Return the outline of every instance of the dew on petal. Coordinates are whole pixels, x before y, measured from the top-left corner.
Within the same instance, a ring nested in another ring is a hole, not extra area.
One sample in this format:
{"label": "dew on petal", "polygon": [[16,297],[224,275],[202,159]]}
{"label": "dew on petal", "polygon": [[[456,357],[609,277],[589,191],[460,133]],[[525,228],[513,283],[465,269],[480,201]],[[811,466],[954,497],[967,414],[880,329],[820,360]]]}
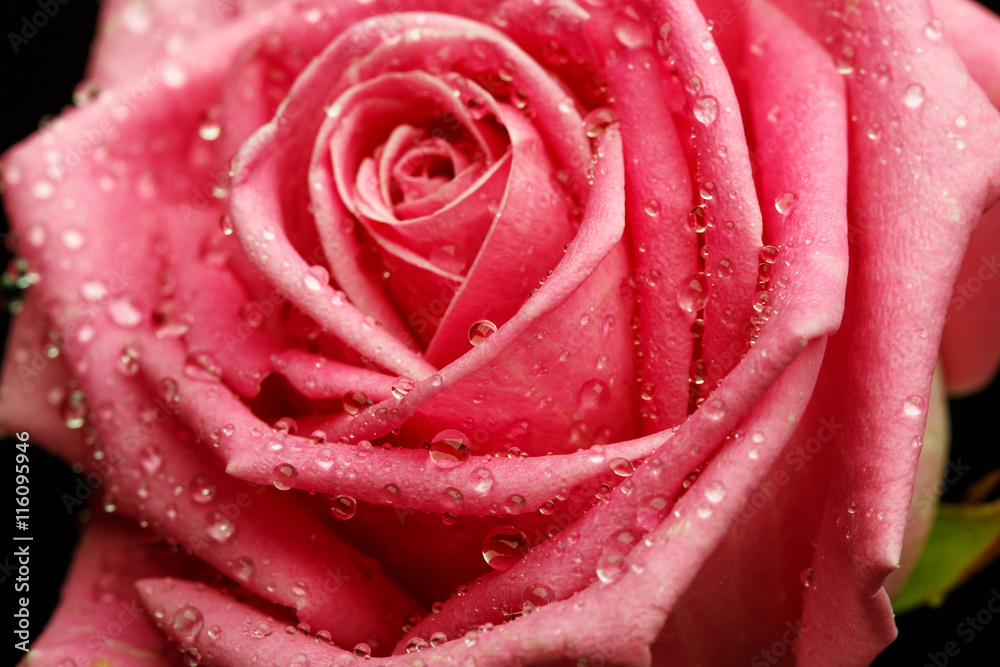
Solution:
{"label": "dew on petal", "polygon": [[610,389],[604,381],[597,379],[593,379],[584,383],[579,392],[578,397],[578,401],[581,408],[585,410],[594,410],[602,408],[608,404],[610,400]]}
{"label": "dew on petal", "polygon": [[692,313],[702,309],[708,301],[708,289],[707,278],[704,273],[698,273],[688,276],[677,291],[677,302],[681,309],[687,312]]}
{"label": "dew on petal", "polygon": [[510,526],[502,526],[491,531],[484,541],[482,549],[483,556],[488,565],[495,570],[502,571],[508,570],[526,554],[528,549],[528,540],[526,535],[516,527]]}
{"label": "dew on petal", "polygon": [[696,119],[705,126],[711,125],[718,117],[719,113],[719,108],[718,101],[713,96],[706,96],[697,98],[693,104],[693,113]]}
{"label": "dew on petal", "polygon": [[280,463],[272,469],[272,483],[278,490],[285,491],[293,489],[298,478],[298,472],[291,464],[285,463]]}
{"label": "dew on petal", "polygon": [[439,467],[446,469],[455,467],[464,463],[470,458],[471,450],[467,436],[460,431],[453,429],[447,429],[438,433],[432,440],[429,446],[430,459]]}
{"label": "dew on petal", "polygon": [[337,518],[343,520],[351,519],[356,513],[357,507],[357,502],[351,496],[341,495],[333,499],[331,509],[332,514]]}
{"label": "dew on petal", "polygon": [[497,331],[497,326],[488,320],[481,320],[474,323],[470,329],[468,334],[468,338],[471,345],[478,346]]}

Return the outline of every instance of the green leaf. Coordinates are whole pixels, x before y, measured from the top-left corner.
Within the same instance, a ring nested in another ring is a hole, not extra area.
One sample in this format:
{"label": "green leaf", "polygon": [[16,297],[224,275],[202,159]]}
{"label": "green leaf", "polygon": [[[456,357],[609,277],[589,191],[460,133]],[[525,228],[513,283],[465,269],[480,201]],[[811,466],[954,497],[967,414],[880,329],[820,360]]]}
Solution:
{"label": "green leaf", "polygon": [[892,602],[895,613],[902,613],[924,605],[939,606],[948,593],[992,561],[1000,552],[1000,500],[983,504],[940,504],[931,531],[919,560],[903,588]]}

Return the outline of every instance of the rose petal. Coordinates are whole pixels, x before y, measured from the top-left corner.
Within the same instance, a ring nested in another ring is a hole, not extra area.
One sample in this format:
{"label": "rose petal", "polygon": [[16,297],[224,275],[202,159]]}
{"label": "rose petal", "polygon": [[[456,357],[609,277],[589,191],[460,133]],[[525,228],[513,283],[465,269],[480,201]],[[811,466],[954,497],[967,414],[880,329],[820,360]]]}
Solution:
{"label": "rose petal", "polygon": [[668,109],[668,90],[659,61],[647,49],[629,51],[612,68],[611,84],[621,124],[625,154],[627,211],[636,264],[643,356],[642,381],[650,387],[643,390],[651,407],[644,413],[647,432],[679,424],[688,415],[689,387],[694,347],[691,328],[697,313],[687,311],[678,304],[678,294],[685,288],[690,276],[699,270],[697,236],[687,223],[691,204],[691,184],[687,164]]}
{"label": "rose petal", "polygon": [[49,451],[71,464],[81,463],[89,458],[91,454],[83,443],[81,431],[69,428],[61,409],[68,399],[68,382],[72,378],[63,358],[50,358],[50,351],[59,349],[48,337],[50,328],[38,305],[32,289],[23,295],[23,309],[13,321],[4,356],[5,361],[0,386],[0,430],[9,433],[28,431],[33,443],[41,444]]}
{"label": "rose petal", "polygon": [[[998,116],[978,87],[968,85],[961,62],[947,46],[926,36],[931,17],[926,5],[903,11],[896,6],[887,12],[861,2],[841,20],[822,15],[822,28],[838,37],[828,47],[839,54],[846,45],[855,50],[855,70],[886,64],[891,79],[886,86],[856,74],[848,78],[852,117],[851,151],[855,166],[850,191],[852,218],[859,226],[852,248],[853,295],[848,310],[852,315],[834,353],[846,358],[844,412],[848,416],[831,474],[839,482],[831,488],[814,563],[816,589],[806,598],[800,660],[813,665],[817,660],[859,662],[873,659],[896,634],[882,581],[897,566],[919,449],[907,445],[923,432],[928,397],[948,295],[972,227],[1000,183],[1000,157],[990,147],[1000,139]],[[968,149],[962,150],[946,136],[959,113],[969,114]],[[886,520],[872,523],[848,512],[851,505],[884,507]],[[877,25],[884,28],[884,40],[853,40],[852,27]],[[911,62],[908,49],[896,52],[894,44],[921,44],[922,57]],[[921,235],[912,234],[913,211],[921,211]],[[880,360],[894,360],[891,374]]]}
{"label": "rose petal", "polygon": [[152,667],[173,665],[173,651],[150,620],[132,589],[137,579],[174,573],[198,577],[208,571],[200,563],[184,555],[171,554],[165,546],[153,543],[137,528],[123,521],[98,515],[87,527],[62,587],[59,605],[42,633],[32,644],[24,663],[41,667],[108,662],[116,665]]}
{"label": "rose petal", "polygon": [[711,184],[715,193],[704,204],[705,221],[713,223],[705,231],[705,244],[714,263],[726,259],[734,271],[729,275],[706,271],[709,298],[704,311],[706,337],[702,356],[706,370],[706,388],[711,388],[734,367],[745,350],[746,334],[741,328],[752,312],[751,301],[757,286],[758,258],[762,233],[761,220],[738,103],[728,73],[718,60],[713,39],[702,15],[693,1],[669,2],[650,0],[647,5],[661,35],[668,31],[664,38],[682,83],[694,118],[691,129],[695,136],[695,167],[701,178],[699,189]]}

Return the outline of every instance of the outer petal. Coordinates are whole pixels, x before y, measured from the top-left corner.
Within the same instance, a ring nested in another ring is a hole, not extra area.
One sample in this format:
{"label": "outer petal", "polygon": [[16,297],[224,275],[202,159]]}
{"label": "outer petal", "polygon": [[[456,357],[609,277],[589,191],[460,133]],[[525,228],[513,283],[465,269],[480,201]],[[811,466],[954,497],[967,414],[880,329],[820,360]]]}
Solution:
{"label": "outer petal", "polygon": [[85,532],[62,588],[60,604],[43,632],[35,641],[22,663],[26,667],[52,667],[73,664],[77,665],[109,663],[126,667],[166,667],[174,664],[173,651],[154,626],[132,588],[136,580],[152,576],[163,576],[173,573],[196,577],[208,572],[200,563],[187,557],[171,554],[167,546],[153,542],[137,528],[121,520],[98,515]]}
{"label": "outer petal", "polygon": [[[1000,264],[1000,207],[995,206],[983,215],[973,232],[955,286],[942,339],[942,348],[949,391],[960,394],[974,392],[986,385],[1000,364],[1000,314]],[[941,21],[946,39],[956,50],[975,81],[983,90],[996,108],[1000,109],[1000,58],[995,51],[1000,35],[1000,19],[979,5],[967,0],[944,0],[931,3]],[[963,122],[956,118],[956,125]]]}
{"label": "outer petal", "polygon": [[[948,294],[972,227],[984,207],[996,198],[1000,177],[1000,157],[992,148],[1000,138],[1000,118],[979,89],[968,84],[968,75],[953,50],[926,35],[931,16],[927,6],[878,8],[869,3],[828,3],[818,22],[820,34],[828,36],[836,57],[854,53],[854,72],[848,80],[852,115],[858,118],[851,133],[853,243],[848,323],[833,352],[846,358],[842,409],[847,419],[831,474],[837,482],[831,489],[813,567],[816,585],[806,600],[799,657],[802,664],[852,664],[871,660],[895,635],[889,603],[881,584],[898,563],[919,449],[910,445],[923,433],[929,391]],[[957,116],[964,113],[970,120],[963,146],[947,136]],[[851,508],[884,506],[884,521],[872,522]],[[881,65],[888,68],[889,80],[884,84],[859,72],[876,72]],[[880,39],[856,39],[875,25],[883,29]]]}
{"label": "outer petal", "polygon": [[71,375],[66,367],[64,359],[50,357],[53,353],[58,354],[57,342],[49,339],[50,328],[38,306],[33,290],[24,295],[24,308],[14,320],[8,339],[0,391],[0,431],[11,433],[15,431],[27,431],[50,451],[70,464],[83,462],[89,455],[81,436],[81,431],[67,427],[63,409],[69,399],[71,411],[75,400],[69,398]]}

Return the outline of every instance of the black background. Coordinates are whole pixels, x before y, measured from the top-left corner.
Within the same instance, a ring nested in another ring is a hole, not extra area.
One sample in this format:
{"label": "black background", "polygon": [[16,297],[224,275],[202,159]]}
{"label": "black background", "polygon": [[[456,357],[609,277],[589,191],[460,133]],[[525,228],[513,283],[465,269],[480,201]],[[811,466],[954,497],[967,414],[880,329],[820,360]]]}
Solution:
{"label": "black background", "polygon": [[[2,118],[0,125],[0,150],[4,150],[34,131],[43,117],[58,114],[70,101],[73,88],[82,79],[98,10],[96,0],[64,0],[55,16],[15,54],[7,38],[7,32],[20,32],[22,16],[38,12],[37,1],[4,0],[3,41],[0,50],[3,55]],[[919,610],[896,618],[900,636],[874,663],[879,666],[934,664],[928,654],[942,652],[949,641],[958,643],[960,655],[948,659],[947,665],[1000,665],[1000,614],[968,645],[956,631],[957,624],[984,608],[994,588],[1000,589],[1000,560],[952,593],[941,608]],[[31,522],[34,536],[31,587],[31,606],[33,639],[58,601],[58,591],[77,537],[77,517],[68,514],[58,497],[73,489],[77,477],[65,466],[38,448],[32,448]],[[995,380],[991,387],[976,396],[951,402],[953,441],[950,458],[972,467],[973,472],[947,490],[946,500],[961,500],[967,483],[1000,466],[1000,381]],[[1,334],[6,337],[8,322],[5,312],[0,315]],[[13,588],[13,583],[2,582],[5,597]],[[13,650],[10,664],[14,664],[22,654]],[[8,231],[5,214],[0,232]]]}

